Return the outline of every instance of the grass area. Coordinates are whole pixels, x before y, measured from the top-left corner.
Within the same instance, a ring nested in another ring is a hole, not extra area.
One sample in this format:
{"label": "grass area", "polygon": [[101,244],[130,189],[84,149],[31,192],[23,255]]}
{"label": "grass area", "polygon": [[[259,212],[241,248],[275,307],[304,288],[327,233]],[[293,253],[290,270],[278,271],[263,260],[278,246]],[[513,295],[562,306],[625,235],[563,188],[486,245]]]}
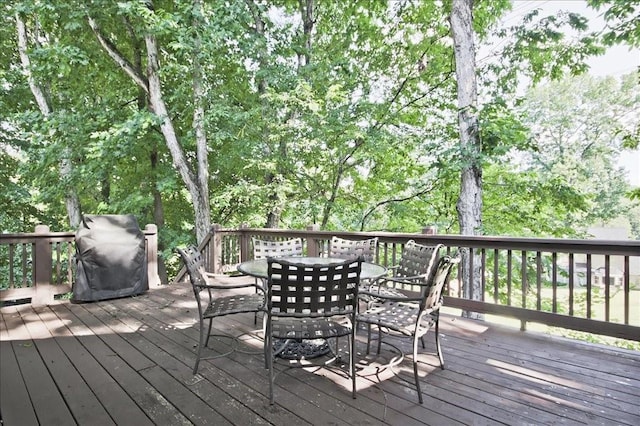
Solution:
{"label": "grass area", "polygon": [[[548,326],[544,324],[528,322],[527,330],[535,331],[595,343],[603,344],[627,349],[640,350],[640,342],[599,335],[556,327]],[[624,323],[624,290],[612,286],[610,297],[610,322]],[[592,313],[591,318],[599,320],[605,320],[605,306],[604,289],[593,287],[592,292]],[[640,326],[640,290],[632,290],[629,294],[629,325]],[[574,289],[574,316],[586,317],[586,288],[579,287]],[[492,323],[499,324],[520,329],[520,323],[519,319],[486,314],[485,321]],[[562,306],[564,311],[568,312],[569,288],[560,286],[557,291],[557,303]],[[551,288],[543,288],[541,297],[551,303],[553,293]],[[443,307],[443,312],[455,315],[460,315],[462,310],[451,308]]]}
{"label": "grass area", "polygon": [[[624,323],[625,301],[625,295],[622,288],[613,286],[610,289],[609,312],[611,322],[615,322]],[[601,320],[606,320],[606,313],[605,292],[603,288],[592,287],[591,318]],[[629,325],[640,326],[640,290],[631,290],[629,294]],[[586,304],[587,292],[586,287],[579,287],[574,289],[574,312],[577,312],[576,316],[586,317]],[[566,287],[559,287],[557,291],[557,297],[558,303],[568,309],[569,297],[569,289]],[[551,288],[542,288],[542,299],[552,300],[553,292]]]}

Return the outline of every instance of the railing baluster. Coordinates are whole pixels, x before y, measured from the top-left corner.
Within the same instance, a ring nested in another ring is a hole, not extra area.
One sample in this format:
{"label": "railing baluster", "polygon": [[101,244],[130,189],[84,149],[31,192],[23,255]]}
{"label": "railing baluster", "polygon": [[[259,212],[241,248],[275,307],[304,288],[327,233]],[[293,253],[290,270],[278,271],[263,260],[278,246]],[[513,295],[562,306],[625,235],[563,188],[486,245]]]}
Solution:
{"label": "railing baluster", "polygon": [[[630,295],[630,273],[629,256],[624,256],[624,284],[623,282],[624,288],[624,324],[629,324]],[[640,309],[638,306],[637,309]]]}
{"label": "railing baluster", "polygon": [[585,271],[586,279],[586,286],[587,290],[586,297],[586,318],[592,318],[592,306],[591,271],[591,254],[587,254],[586,265],[586,273]]}
{"label": "railing baluster", "polygon": [[554,251],[552,254],[552,310],[553,313],[557,313],[557,298],[558,276],[558,265],[557,252]]}
{"label": "railing baluster", "polygon": [[542,306],[542,275],[543,271],[542,264],[542,255],[540,251],[536,251],[536,287],[537,291],[536,296],[536,306],[538,311],[540,311]]}
{"label": "railing baluster", "polygon": [[486,284],[486,252],[484,248],[481,251],[481,284],[482,300],[485,300]]}
{"label": "railing baluster", "polygon": [[610,256],[606,254],[605,259],[605,266],[604,283],[601,283],[604,285],[605,299],[605,321],[610,321],[610,296],[611,298],[610,289]]}
{"label": "railing baluster", "polygon": [[67,276],[67,283],[71,284],[72,282],[73,284],[74,263],[73,265],[74,257],[75,253],[74,246],[71,242],[68,242],[66,248],[67,246],[67,257],[68,261]]}
{"label": "railing baluster", "polygon": [[[27,276],[27,245],[23,243],[22,248],[22,287],[24,288],[28,286]],[[34,265],[34,260],[35,259],[31,258],[32,266]],[[33,255],[33,251],[32,249],[32,253]]]}
{"label": "railing baluster", "polygon": [[[521,277],[522,281],[521,285],[522,299],[522,308],[526,308],[527,306],[526,304],[528,288],[527,267],[527,251],[522,249],[521,254]],[[526,321],[521,319],[521,331],[526,331]]]}
{"label": "railing baluster", "polygon": [[507,305],[511,306],[512,304],[512,250],[510,249],[508,250],[507,251]]}
{"label": "railing baluster", "polygon": [[8,257],[9,265],[9,288],[15,288],[15,283],[14,262],[14,257],[15,245],[13,244],[9,244],[9,259]]}
{"label": "railing baluster", "polygon": [[494,303],[498,304],[499,298],[499,250],[494,248],[494,254],[493,277],[494,299]]}

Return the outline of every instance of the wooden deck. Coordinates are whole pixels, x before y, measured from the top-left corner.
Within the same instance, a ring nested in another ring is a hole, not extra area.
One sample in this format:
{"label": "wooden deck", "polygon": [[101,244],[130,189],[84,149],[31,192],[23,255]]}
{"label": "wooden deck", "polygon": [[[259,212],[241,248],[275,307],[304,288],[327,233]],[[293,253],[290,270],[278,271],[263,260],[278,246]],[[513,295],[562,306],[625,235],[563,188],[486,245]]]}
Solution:
{"label": "wooden deck", "polygon": [[[609,348],[496,327],[451,316],[443,317],[441,329],[446,368],[440,371],[433,353],[422,355],[424,405],[418,404],[410,373],[411,364],[407,359],[395,370],[411,381],[407,383],[389,370],[359,378],[357,400],[350,398],[349,380],[333,372],[286,370],[276,378],[276,406],[268,405],[268,384],[262,356],[236,352],[228,357],[202,362],[198,376],[191,375],[198,332],[195,325],[195,303],[189,286],[176,285],[157,289],[138,297],[76,305],[64,302],[38,309],[27,306],[2,308],[0,327],[0,425],[91,425],[264,424],[287,425],[312,424],[354,425],[358,424],[431,425],[535,424],[640,425],[640,353]],[[253,315],[228,317],[218,326],[233,333],[254,329]],[[246,337],[245,347],[260,351],[261,341],[255,337]],[[428,338],[427,352],[433,351],[433,335]]]}

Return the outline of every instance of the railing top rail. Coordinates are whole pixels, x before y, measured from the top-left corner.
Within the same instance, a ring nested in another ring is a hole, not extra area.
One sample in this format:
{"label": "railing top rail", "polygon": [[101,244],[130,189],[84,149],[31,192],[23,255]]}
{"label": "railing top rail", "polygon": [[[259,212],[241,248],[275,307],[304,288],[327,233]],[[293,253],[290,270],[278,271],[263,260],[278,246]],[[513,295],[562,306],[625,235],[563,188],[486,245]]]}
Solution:
{"label": "railing top rail", "polygon": [[25,233],[0,233],[0,240],[7,239],[33,239],[53,237],[74,237],[75,233],[70,231],[62,232],[54,232],[48,231],[45,233],[39,233],[35,232]]}
{"label": "railing top rail", "polygon": [[350,232],[311,230],[301,230],[254,228],[227,229],[219,228],[216,232],[239,234],[251,234],[290,237],[307,237],[311,235],[316,238],[323,239],[328,239],[335,235],[347,235],[351,237],[370,237],[377,236],[381,242],[396,243],[403,243],[412,238],[420,243],[440,243],[450,246],[457,246],[483,249],[502,249],[523,250],[541,252],[572,252],[600,254],[640,256],[640,240],[591,240],[548,238],[513,237],[493,236],[474,236],[435,234],[376,232]]}
{"label": "railing top rail", "polygon": [[[75,238],[75,231],[65,231],[57,232],[45,231],[47,232],[11,233],[0,233],[0,243],[6,243],[27,242],[40,239],[51,239],[54,241],[64,241]],[[153,234],[157,232],[156,230],[145,229],[141,229],[141,231],[146,234]]]}

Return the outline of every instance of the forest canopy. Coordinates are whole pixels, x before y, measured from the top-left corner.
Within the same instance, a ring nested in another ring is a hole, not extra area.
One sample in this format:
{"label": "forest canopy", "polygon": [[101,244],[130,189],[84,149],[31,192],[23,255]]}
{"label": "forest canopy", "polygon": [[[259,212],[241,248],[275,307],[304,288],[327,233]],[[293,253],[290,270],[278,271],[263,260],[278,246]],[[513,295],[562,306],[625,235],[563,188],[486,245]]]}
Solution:
{"label": "forest canopy", "polygon": [[[427,225],[436,225],[441,233],[460,232],[456,209],[466,154],[459,144],[456,97],[458,87],[449,17],[450,1],[324,2],[310,0],[144,1],[16,0],[3,5],[0,32],[0,227],[3,232],[24,232],[43,222],[55,230],[73,229],[81,214],[135,214],[140,223],[157,223],[165,250],[201,237],[211,224],[298,228],[315,223],[326,229],[415,232]],[[586,76],[586,60],[614,43],[638,47],[639,1],[589,0],[588,5],[604,14],[606,28],[591,30],[585,17],[570,13],[544,17],[535,8],[510,27],[497,24],[512,7],[511,1],[474,2],[473,28],[477,46],[498,38],[500,48],[491,52],[492,60],[478,61],[480,163],[483,173],[482,230],[487,235],[582,237],[590,225],[626,221],[635,238],[640,238],[640,192],[625,181],[615,159],[627,149],[637,148],[640,137],[640,95],[638,71],[615,79]],[[520,94],[520,83],[527,80],[531,88]]]}

